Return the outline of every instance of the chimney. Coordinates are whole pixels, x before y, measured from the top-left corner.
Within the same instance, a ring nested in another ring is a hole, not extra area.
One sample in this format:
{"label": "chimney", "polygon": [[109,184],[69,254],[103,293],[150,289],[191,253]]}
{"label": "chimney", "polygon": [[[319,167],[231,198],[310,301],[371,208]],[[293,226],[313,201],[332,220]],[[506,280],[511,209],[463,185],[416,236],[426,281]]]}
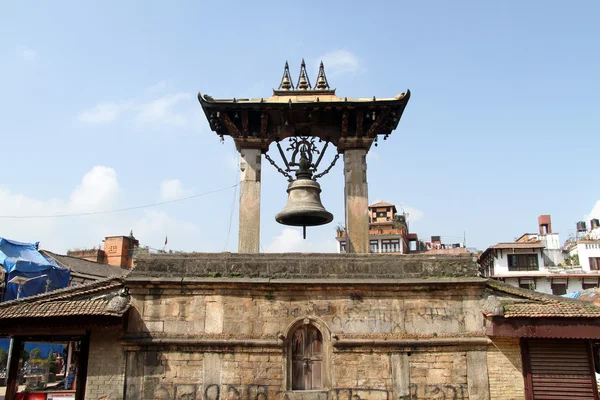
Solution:
{"label": "chimney", "polygon": [[551,222],[551,216],[549,215],[540,215],[538,218],[539,231],[540,235],[550,234],[552,233]]}
{"label": "chimney", "polygon": [[129,269],[133,268],[133,250],[139,246],[139,242],[132,233],[128,236],[110,236],[105,238],[104,243],[104,250],[106,258],[106,262],[111,265]]}

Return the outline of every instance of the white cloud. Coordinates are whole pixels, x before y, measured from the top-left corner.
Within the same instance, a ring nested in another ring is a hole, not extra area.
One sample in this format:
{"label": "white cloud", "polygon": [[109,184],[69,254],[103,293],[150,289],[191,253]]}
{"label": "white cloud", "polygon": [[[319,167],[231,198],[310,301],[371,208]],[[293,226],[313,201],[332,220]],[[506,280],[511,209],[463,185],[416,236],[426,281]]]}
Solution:
{"label": "white cloud", "polygon": [[187,117],[182,113],[176,111],[176,107],[180,102],[191,99],[191,95],[187,93],[178,93],[173,95],[167,95],[146,103],[140,105],[137,109],[137,121],[148,124],[161,123],[178,126],[184,126],[187,121]]}
{"label": "white cloud", "polygon": [[585,218],[588,221],[592,219],[599,218],[600,218],[600,200],[598,200],[590,212]]}
{"label": "white cloud", "polygon": [[[175,220],[164,212],[156,210],[145,210],[140,216],[140,212],[103,214],[88,216],[53,218],[1,218],[0,236],[19,241],[28,242],[40,241],[42,248],[63,253],[70,248],[99,246],[103,238],[108,235],[128,234],[131,229],[143,245],[162,246],[166,232],[169,234],[169,242],[180,247],[192,246],[199,242],[198,231],[193,223]],[[119,207],[118,200],[121,192],[116,171],[104,166],[95,166],[83,176],[80,182],[66,199],[37,199],[0,187],[0,215],[5,216],[50,216],[111,210]]]}
{"label": "white cloud", "polygon": [[145,90],[144,94],[139,98],[128,99],[123,101],[103,102],[81,112],[78,116],[78,121],[89,124],[106,124],[121,120],[131,121],[149,126],[166,125],[182,127],[187,125],[193,115],[192,109],[198,105],[192,102],[192,94],[180,92],[163,94],[157,97],[157,93],[169,91],[172,86],[171,81],[161,81]]}
{"label": "white cloud", "polygon": [[164,180],[160,185],[160,196],[162,201],[175,200],[186,196],[191,192],[183,188],[184,187],[179,179],[171,179],[169,180]]}
{"label": "white cloud", "polygon": [[92,124],[99,124],[110,123],[118,119],[121,114],[130,108],[131,104],[127,102],[123,103],[112,103],[109,102],[105,103],[100,103],[93,107],[80,113],[78,119],[82,122]]}
{"label": "white cloud", "polygon": [[411,207],[405,207],[403,208],[405,213],[408,214],[408,221],[412,222],[420,220],[423,218],[424,214],[423,212],[415,208]]}
{"label": "white cloud", "polygon": [[18,46],[17,51],[21,58],[27,62],[33,62],[36,60],[37,56],[37,52],[32,49],[25,46]]}
{"label": "white cloud", "polygon": [[332,239],[317,243],[316,244],[308,240],[303,239],[302,234],[302,228],[291,228],[287,227],[282,230],[280,234],[273,239],[263,250],[267,253],[302,252],[330,253],[337,252],[337,242]]}
{"label": "white cloud", "polygon": [[187,243],[189,239],[198,233],[197,227],[192,223],[183,221],[179,221],[171,217],[163,211],[153,210],[146,210],[143,217],[133,223],[133,230],[137,239],[143,244],[150,244],[156,246],[162,247],[165,237],[168,237],[169,247],[177,248],[183,243]]}
{"label": "white cloud", "polygon": [[152,93],[163,92],[172,88],[173,86],[173,82],[169,80],[163,80],[151,86],[146,89],[147,93]]}
{"label": "white cloud", "polygon": [[336,50],[325,54],[320,57],[320,60],[323,61],[326,73],[330,76],[347,73],[355,73],[361,71],[363,68],[360,59],[353,53],[347,50]]}
{"label": "white cloud", "polygon": [[85,174],[82,179],[81,184],[76,187],[72,193],[68,205],[69,210],[75,212],[84,212],[105,210],[109,206],[113,205],[119,191],[119,185],[117,179],[117,175],[114,169],[102,166],[94,166],[92,170]]}

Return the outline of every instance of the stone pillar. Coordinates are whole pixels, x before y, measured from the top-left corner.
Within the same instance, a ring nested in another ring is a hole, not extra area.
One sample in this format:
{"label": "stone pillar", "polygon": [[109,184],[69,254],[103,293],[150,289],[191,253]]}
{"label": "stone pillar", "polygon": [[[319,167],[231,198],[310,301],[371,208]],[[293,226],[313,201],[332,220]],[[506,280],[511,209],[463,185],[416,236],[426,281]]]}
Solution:
{"label": "stone pillar", "polygon": [[259,253],[260,247],[260,192],[261,184],[260,180],[261,174],[261,149],[240,148],[241,157],[240,168],[241,169],[240,186],[239,221],[239,230],[238,253]]}
{"label": "stone pillar", "polygon": [[467,377],[469,400],[489,400],[490,398],[487,355],[486,351],[467,351]]}
{"label": "stone pillar", "polygon": [[347,253],[369,253],[369,229],[368,206],[368,187],[366,175],[367,171],[366,159],[367,149],[363,148],[353,148],[344,150],[345,203],[345,212],[347,243]]}
{"label": "stone pillar", "polygon": [[393,353],[391,356],[392,373],[394,388],[394,398],[401,400],[411,398],[410,387],[410,373],[409,362],[407,353]]}

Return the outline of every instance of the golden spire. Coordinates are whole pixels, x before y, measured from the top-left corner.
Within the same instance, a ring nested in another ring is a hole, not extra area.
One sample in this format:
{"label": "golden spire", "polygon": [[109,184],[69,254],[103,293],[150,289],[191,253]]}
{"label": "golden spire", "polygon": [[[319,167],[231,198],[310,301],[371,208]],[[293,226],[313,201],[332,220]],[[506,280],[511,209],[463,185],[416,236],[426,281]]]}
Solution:
{"label": "golden spire", "polygon": [[323,90],[328,89],[330,88],[325,74],[323,62],[321,61],[319,69],[316,87],[317,90]]}
{"label": "golden spire", "polygon": [[308,77],[306,70],[305,62],[303,58],[302,60],[300,74],[298,81],[297,88],[299,90],[303,90],[312,89],[312,86]]}
{"label": "golden spire", "polygon": [[292,89],[293,91],[294,87],[290,75],[288,63],[286,60],[283,76],[281,82],[279,86],[279,90],[288,90]]}

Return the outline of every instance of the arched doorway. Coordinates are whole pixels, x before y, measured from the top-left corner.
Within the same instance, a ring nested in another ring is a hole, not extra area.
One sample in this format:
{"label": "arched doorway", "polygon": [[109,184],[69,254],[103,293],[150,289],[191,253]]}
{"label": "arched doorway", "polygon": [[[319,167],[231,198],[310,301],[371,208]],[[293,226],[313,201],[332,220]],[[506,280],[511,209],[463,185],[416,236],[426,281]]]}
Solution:
{"label": "arched doorway", "polygon": [[316,327],[311,324],[305,324],[298,327],[294,332],[292,336],[291,347],[292,371],[292,390],[317,390],[323,388],[323,338],[322,334]]}

